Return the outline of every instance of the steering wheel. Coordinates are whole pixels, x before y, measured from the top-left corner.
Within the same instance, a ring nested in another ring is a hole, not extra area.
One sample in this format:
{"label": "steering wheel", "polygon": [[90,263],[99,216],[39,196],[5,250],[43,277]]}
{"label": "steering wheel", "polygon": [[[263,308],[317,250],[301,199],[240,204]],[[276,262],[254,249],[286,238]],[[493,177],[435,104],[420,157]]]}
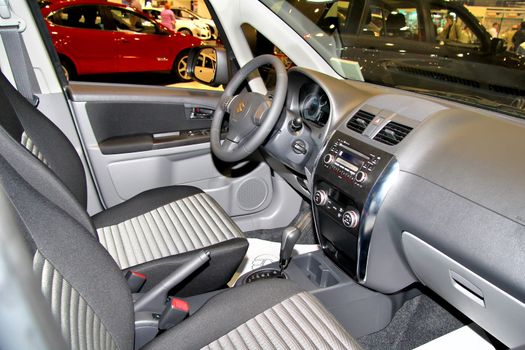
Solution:
{"label": "steering wheel", "polygon": [[[235,162],[245,158],[256,150],[270,134],[280,115],[285,101],[288,82],[288,76],[283,64],[278,58],[272,55],[262,55],[253,59],[238,71],[228,84],[214,113],[210,133],[210,140],[212,152],[220,159],[227,162]],[[276,86],[272,97],[254,92],[243,92],[234,96],[234,94],[248,75],[256,69],[270,63],[276,71]],[[226,113],[230,113],[229,128],[225,138],[221,143],[221,127]]]}

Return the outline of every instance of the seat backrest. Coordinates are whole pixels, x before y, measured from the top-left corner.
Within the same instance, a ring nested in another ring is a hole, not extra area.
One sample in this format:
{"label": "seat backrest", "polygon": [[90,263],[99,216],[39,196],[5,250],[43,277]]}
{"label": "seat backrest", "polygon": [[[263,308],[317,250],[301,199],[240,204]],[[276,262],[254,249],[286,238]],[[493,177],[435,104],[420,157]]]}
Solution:
{"label": "seat backrest", "polygon": [[62,131],[19,93],[11,84],[4,75],[0,72],[0,105],[2,109],[0,116],[0,124],[18,141],[24,141],[24,145],[36,156],[45,162],[48,167],[52,170],[71,192],[84,209],[87,207],[87,191],[85,174],[83,165],[74,147]]}
{"label": "seat backrest", "polygon": [[405,16],[401,13],[392,13],[388,15],[385,25],[386,27],[386,31],[387,35],[394,35],[394,36],[398,35],[402,32],[402,28],[406,27],[406,20]]}
{"label": "seat backrest", "polygon": [[72,349],[107,349],[132,350],[134,341],[134,315],[131,293],[122,273],[112,258],[83,223],[56,204],[58,198],[71,201],[65,194],[69,192],[49,169],[7,133],[4,128],[0,128],[0,179],[1,185],[16,210],[28,249],[33,257],[33,269],[39,281],[43,294],[50,304],[52,312],[60,327],[64,337]]}

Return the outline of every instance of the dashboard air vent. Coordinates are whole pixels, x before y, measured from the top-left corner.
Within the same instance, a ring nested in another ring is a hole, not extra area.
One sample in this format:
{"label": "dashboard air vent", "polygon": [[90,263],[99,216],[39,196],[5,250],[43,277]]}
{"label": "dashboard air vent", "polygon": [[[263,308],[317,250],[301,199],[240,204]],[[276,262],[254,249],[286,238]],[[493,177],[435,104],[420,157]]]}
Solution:
{"label": "dashboard air vent", "polygon": [[380,130],[378,134],[373,139],[388,145],[395,145],[402,141],[408,134],[412,129],[412,128],[405,125],[394,122],[389,122],[384,128]]}
{"label": "dashboard air vent", "polygon": [[372,114],[362,110],[358,110],[355,114],[349,121],[347,124],[348,128],[359,133],[362,133],[374,118],[375,116]]}

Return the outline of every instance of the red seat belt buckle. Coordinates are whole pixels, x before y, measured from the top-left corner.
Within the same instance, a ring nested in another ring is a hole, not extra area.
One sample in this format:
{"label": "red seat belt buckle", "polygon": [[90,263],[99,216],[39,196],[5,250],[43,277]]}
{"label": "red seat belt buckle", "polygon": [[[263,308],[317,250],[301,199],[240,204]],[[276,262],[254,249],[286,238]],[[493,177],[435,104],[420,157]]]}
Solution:
{"label": "red seat belt buckle", "polygon": [[185,300],[173,297],[167,305],[165,309],[161,315],[159,319],[159,329],[164,330],[169,329],[175,326],[184,320],[188,315],[190,310],[189,305]]}
{"label": "red seat belt buckle", "polygon": [[147,278],[144,274],[134,271],[127,270],[125,277],[129,287],[132,293],[136,293],[140,291],[140,290],[146,282]]}

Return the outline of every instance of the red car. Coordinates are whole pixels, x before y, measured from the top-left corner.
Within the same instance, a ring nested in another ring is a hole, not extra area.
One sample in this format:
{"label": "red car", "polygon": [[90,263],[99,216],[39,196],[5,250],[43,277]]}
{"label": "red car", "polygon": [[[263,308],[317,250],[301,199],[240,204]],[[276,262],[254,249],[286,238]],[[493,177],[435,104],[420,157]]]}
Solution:
{"label": "red car", "polygon": [[185,72],[186,66],[187,52],[191,47],[201,45],[201,41],[195,37],[174,32],[153,20],[143,13],[122,5],[108,2],[104,0],[61,0],[48,2],[41,9],[67,78],[71,79],[78,75],[108,73],[160,71],[172,72],[177,79],[183,81],[187,80]]}

